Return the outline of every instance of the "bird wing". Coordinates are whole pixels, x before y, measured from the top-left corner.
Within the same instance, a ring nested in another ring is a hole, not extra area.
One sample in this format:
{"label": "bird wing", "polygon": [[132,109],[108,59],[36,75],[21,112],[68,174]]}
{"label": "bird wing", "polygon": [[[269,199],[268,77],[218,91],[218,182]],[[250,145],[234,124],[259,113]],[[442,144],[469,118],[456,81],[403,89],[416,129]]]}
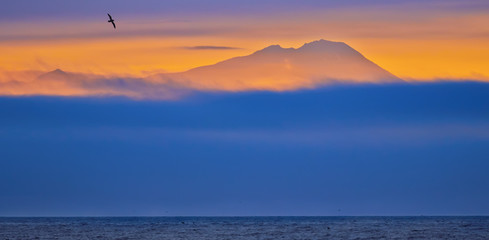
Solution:
{"label": "bird wing", "polygon": [[116,27],[115,22],[113,20],[112,23],[114,27],[115,29]]}
{"label": "bird wing", "polygon": [[110,20],[112,20],[112,18],[110,14],[106,14],[109,16]]}

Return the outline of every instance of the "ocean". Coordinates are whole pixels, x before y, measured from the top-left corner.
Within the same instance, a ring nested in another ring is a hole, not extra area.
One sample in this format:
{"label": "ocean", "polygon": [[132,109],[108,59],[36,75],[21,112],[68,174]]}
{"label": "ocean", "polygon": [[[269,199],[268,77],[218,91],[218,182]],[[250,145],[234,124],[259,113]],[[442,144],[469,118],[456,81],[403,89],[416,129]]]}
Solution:
{"label": "ocean", "polygon": [[489,239],[489,217],[114,217],[50,218],[0,218],[0,240],[27,239],[170,239],[211,239],[215,240],[268,239],[428,239]]}

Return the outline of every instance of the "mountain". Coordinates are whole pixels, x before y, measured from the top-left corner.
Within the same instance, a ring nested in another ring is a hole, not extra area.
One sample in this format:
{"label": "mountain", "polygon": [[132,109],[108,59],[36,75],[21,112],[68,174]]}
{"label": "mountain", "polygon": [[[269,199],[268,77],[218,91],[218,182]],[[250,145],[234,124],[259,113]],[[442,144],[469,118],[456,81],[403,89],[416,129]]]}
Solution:
{"label": "mountain", "polygon": [[305,44],[299,48],[283,48],[279,45],[273,45],[255,52],[251,55],[234,58],[212,65],[195,68],[184,72],[158,74],[144,78],[138,77],[123,77],[67,72],[57,69],[38,76],[32,84],[36,92],[49,93],[60,91],[64,94],[81,95],[121,95],[136,98],[151,98],[172,99],[192,91],[245,91],[256,90],[279,91],[303,89],[338,83],[372,83],[401,81],[400,79],[380,67],[346,44],[341,42],[335,42],[320,40]]}
{"label": "mountain", "polygon": [[212,65],[195,68],[185,72],[169,74],[161,74],[150,77],[159,81],[179,83],[192,88],[204,90],[225,90],[229,91],[248,90],[291,90],[299,88],[310,88],[320,85],[332,84],[337,82],[358,83],[393,82],[401,80],[380,67],[346,44],[341,42],[336,42],[320,40],[305,44],[298,49],[290,48],[283,48],[279,45],[273,45],[246,56],[234,58]]}

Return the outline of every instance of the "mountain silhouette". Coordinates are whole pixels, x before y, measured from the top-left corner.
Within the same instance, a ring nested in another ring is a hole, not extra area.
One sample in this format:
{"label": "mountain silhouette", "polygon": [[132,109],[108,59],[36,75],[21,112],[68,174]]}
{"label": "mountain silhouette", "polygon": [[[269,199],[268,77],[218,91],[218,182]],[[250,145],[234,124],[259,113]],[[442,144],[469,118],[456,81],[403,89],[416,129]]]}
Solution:
{"label": "mountain silhouette", "polygon": [[291,90],[299,88],[306,88],[336,83],[369,83],[402,81],[400,79],[377,65],[349,46],[345,43],[322,40],[304,44],[299,49],[291,48],[283,48],[279,45],[272,45],[247,56],[233,58],[212,65],[194,68],[185,72],[169,74],[161,74],[150,77],[161,81],[182,82],[194,88],[208,90],[227,90],[231,91],[244,90]]}
{"label": "mountain silhouette", "polygon": [[100,94],[119,94],[141,98],[150,94],[153,98],[166,98],[157,94],[175,95],[169,93],[176,91],[180,92],[191,91],[250,91],[254,90],[281,91],[312,88],[338,83],[344,84],[397,82],[402,80],[383,69],[343,42],[334,42],[322,40],[304,44],[301,48],[283,48],[279,45],[272,45],[246,56],[232,58],[213,65],[198,67],[181,73],[165,73],[144,77],[123,77],[67,72],[59,69],[39,75],[36,82],[37,86],[50,90],[56,88],[68,89],[73,92]]}

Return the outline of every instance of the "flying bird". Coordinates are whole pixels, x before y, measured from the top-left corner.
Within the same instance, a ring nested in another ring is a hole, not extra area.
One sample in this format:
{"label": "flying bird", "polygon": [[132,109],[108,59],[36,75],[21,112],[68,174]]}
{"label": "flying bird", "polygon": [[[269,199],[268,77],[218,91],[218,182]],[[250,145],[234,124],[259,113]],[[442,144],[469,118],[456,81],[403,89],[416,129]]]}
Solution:
{"label": "flying bird", "polygon": [[113,23],[112,24],[115,30],[116,28],[115,21],[113,20],[110,14],[106,14],[108,15],[110,20],[108,20],[109,23]]}

